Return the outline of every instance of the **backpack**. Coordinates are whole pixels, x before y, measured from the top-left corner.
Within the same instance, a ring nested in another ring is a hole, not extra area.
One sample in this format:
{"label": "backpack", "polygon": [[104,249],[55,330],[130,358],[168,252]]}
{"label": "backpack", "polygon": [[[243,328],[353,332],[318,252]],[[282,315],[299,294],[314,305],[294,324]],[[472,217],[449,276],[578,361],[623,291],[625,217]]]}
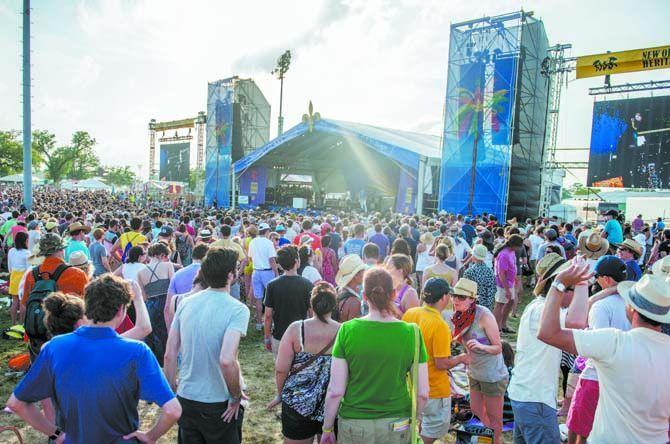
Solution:
{"label": "backpack", "polygon": [[125,264],[130,250],[133,246],[132,242],[136,237],[137,239],[138,234],[136,232],[135,238],[134,236],[132,240],[130,239],[129,238],[124,249],[121,258],[121,262]]}
{"label": "backpack", "polygon": [[341,316],[341,311],[344,304],[349,298],[354,297],[356,297],[348,291],[343,295],[339,297],[338,296],[337,304],[331,315],[331,318],[337,322],[340,322]]}
{"label": "backpack", "polygon": [[[35,283],[26,303],[26,307],[24,325],[25,332],[30,339],[45,341],[49,340],[47,330],[44,321],[44,311],[42,301],[53,292],[57,291],[57,282],[64,271],[71,266],[61,263],[52,274],[40,272],[38,267],[32,271]],[[48,280],[41,277],[45,274],[49,275]]]}

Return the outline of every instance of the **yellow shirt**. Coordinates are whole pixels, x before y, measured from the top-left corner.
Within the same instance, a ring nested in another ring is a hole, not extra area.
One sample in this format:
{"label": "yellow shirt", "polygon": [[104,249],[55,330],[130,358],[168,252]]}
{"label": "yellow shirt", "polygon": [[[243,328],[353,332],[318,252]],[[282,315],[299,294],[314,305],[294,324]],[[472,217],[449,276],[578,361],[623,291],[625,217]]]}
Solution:
{"label": "yellow shirt", "polygon": [[147,243],[147,238],[143,234],[133,231],[129,231],[131,232],[124,233],[119,237],[120,242],[121,250],[124,251],[128,242],[130,242],[133,247],[143,243]]}
{"label": "yellow shirt", "polygon": [[436,309],[423,305],[425,306],[411,308],[403,315],[402,320],[406,322],[417,324],[421,331],[428,356],[429,394],[429,398],[445,398],[451,396],[450,382],[449,373],[445,370],[439,370],[435,365],[435,358],[445,358],[451,356],[451,343],[452,337],[450,328]]}
{"label": "yellow shirt", "polygon": [[214,247],[229,248],[237,251],[238,255],[238,260],[241,261],[245,259],[246,255],[241,245],[235,242],[230,239],[219,239],[211,244],[210,247]]}

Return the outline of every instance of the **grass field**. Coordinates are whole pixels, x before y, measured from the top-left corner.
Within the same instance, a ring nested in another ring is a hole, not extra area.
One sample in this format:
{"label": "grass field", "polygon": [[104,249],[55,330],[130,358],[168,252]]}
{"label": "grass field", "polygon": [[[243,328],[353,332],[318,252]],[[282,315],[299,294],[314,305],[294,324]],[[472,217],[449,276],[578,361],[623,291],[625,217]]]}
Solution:
{"label": "grass field", "polygon": [[[275,443],[282,442],[281,425],[277,415],[280,409],[271,412],[266,410],[265,405],[276,395],[272,354],[266,351],[262,345],[261,334],[253,329],[253,323],[250,323],[249,335],[242,340],[240,351],[240,362],[247,386],[246,392],[251,399],[245,414],[243,429],[243,442],[248,443]],[[21,377],[14,375],[8,375],[7,361],[11,357],[25,350],[25,346],[21,342],[0,339],[0,400],[4,403]],[[12,425],[19,428],[27,444],[46,442],[42,436],[27,426],[15,415],[0,413],[0,426]],[[158,409],[154,406],[150,406],[140,403],[140,416],[143,428],[147,429],[154,422]],[[177,430],[175,426],[158,443],[175,443],[177,439]],[[9,326],[8,310],[1,308],[0,313],[0,330]],[[16,443],[17,441],[9,432],[0,434],[0,443]],[[518,310],[520,314],[529,300],[527,289]],[[510,326],[516,331],[518,327],[518,318],[510,318]],[[505,339],[514,345],[517,335],[504,335]],[[506,433],[505,442],[511,442],[511,435]],[[446,442],[453,442],[454,437],[450,436]]]}

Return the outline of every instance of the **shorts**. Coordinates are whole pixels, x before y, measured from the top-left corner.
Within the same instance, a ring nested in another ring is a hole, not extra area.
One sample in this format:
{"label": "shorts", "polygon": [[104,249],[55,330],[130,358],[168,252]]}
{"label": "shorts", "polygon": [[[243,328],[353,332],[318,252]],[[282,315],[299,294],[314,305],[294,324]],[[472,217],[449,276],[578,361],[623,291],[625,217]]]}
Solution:
{"label": "shorts", "polygon": [[569,430],[581,436],[586,437],[590,435],[593,425],[595,413],[599,397],[599,382],[580,378],[574,393],[568,414],[566,424]]}
{"label": "shorts", "polygon": [[514,414],[514,422],[513,443],[518,444],[560,443],[561,439],[558,425],[556,409],[552,408],[545,404],[540,402],[521,402],[510,400]]}
{"label": "shorts", "polygon": [[281,419],[282,427],[282,433],[285,438],[293,440],[305,440],[322,433],[322,422],[312,420],[301,415],[286,404],[282,403]]}
{"label": "shorts", "polygon": [[338,420],[338,432],[337,437],[338,443],[355,444],[374,444],[378,443],[389,444],[409,444],[411,439],[411,428],[409,427],[403,430],[395,431],[392,428],[392,424],[398,421],[407,420],[407,418],[386,418],[365,420],[359,419],[347,419],[339,417]]}
{"label": "shorts", "polygon": [[451,397],[445,398],[433,398],[429,399],[423,410],[423,415],[421,425],[421,436],[428,438],[439,439],[443,438],[449,431],[451,418]]}
{"label": "shorts", "polygon": [[240,299],[240,285],[239,281],[236,280],[231,286],[231,290],[230,293],[232,297],[238,300]]}
{"label": "shorts", "polygon": [[271,270],[254,270],[252,276],[252,284],[254,296],[255,299],[263,299],[265,294],[265,290],[269,282],[275,278],[274,272]]}
{"label": "shorts", "polygon": [[477,380],[472,378],[468,375],[469,386],[471,391],[473,390],[478,392],[485,396],[492,397],[504,396],[506,390],[508,385],[508,378],[505,378],[500,381],[496,382],[486,382]]}
{"label": "shorts", "polygon": [[[495,302],[498,303],[505,304],[509,302],[504,288],[498,287],[496,287],[497,289],[495,296]],[[511,296],[512,300],[516,299],[516,292],[515,288],[511,288],[509,289]]]}

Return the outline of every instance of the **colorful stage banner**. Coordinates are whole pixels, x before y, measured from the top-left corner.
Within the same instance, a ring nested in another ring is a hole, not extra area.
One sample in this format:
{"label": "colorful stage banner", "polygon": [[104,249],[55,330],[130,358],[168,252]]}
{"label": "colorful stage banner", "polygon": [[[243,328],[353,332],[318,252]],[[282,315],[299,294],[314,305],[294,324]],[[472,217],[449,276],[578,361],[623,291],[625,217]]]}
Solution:
{"label": "colorful stage banner", "polygon": [[239,194],[242,196],[248,196],[248,205],[255,206],[265,203],[265,196],[268,180],[267,167],[263,166],[255,166],[246,170],[240,177],[240,187]]}
{"label": "colorful stage banner", "polygon": [[512,111],[512,105],[514,100],[517,64],[517,57],[509,57],[496,60],[494,64],[493,94],[490,100],[491,114],[491,129],[492,143],[495,145],[507,145],[511,144]]}
{"label": "colorful stage banner", "polygon": [[670,45],[656,47],[583,56],[577,58],[576,69],[576,79],[614,74],[670,68]]}
{"label": "colorful stage banner", "polygon": [[205,196],[205,204],[209,206],[215,204],[219,207],[226,208],[230,206],[230,195],[232,160],[231,156],[232,144],[233,109],[234,93],[232,79],[226,79],[208,84],[208,93],[206,133]]}
{"label": "colorful stage banner", "polygon": [[398,183],[395,209],[396,213],[413,214],[416,212],[417,184],[417,176],[416,172],[411,172],[401,167]]}

